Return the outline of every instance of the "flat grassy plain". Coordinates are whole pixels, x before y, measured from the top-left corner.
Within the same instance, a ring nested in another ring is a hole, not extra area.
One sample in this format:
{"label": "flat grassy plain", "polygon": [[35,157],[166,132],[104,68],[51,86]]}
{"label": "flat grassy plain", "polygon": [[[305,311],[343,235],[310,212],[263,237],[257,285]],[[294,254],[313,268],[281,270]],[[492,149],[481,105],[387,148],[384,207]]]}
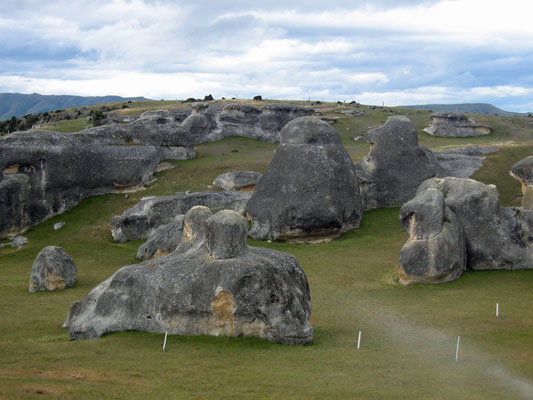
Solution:
{"label": "flat grassy plain", "polygon": [[[18,251],[8,246],[0,249],[0,398],[10,399],[44,397],[85,399],[104,398],[238,399],[504,399],[533,398],[533,270],[468,272],[454,282],[437,285],[398,286],[396,276],[399,252],[407,237],[398,220],[398,208],[365,211],[361,228],[345,234],[329,243],[309,245],[249,240],[250,245],[268,247],[296,255],[309,280],[313,309],[311,321],[316,333],[312,346],[286,346],[250,338],[169,336],[166,351],[162,351],[163,335],[138,332],[111,333],[95,341],[68,341],[67,330],[61,327],[71,303],[82,299],[88,291],[122,266],[139,262],[134,258],[141,240],[120,244],[112,241],[109,220],[146,196],[170,194],[179,191],[209,190],[213,178],[226,171],[247,169],[265,172],[277,146],[243,138],[229,138],[197,146],[197,159],[172,162],[176,168],[156,174],[157,182],[127,198],[118,194],[89,198],[70,211],[35,226],[24,234],[31,241]],[[519,205],[521,185],[507,174],[512,164],[533,152],[533,127],[526,118],[478,116],[493,125],[495,131],[484,138],[458,139],[435,138],[419,132],[420,143],[434,149],[472,144],[501,146],[500,152],[489,155],[473,178],[498,185],[503,205]],[[45,245],[61,245],[78,265],[78,283],[64,291],[28,293],[29,273],[35,256]],[[353,138],[384,122],[390,111],[365,109],[365,116],[343,116],[334,124],[342,135],[344,143],[355,161],[368,153],[368,144],[355,142]],[[399,109],[410,117],[420,131],[427,123],[429,113]],[[325,115],[335,115],[336,104],[322,103]],[[455,349],[458,334],[462,343],[459,363],[455,361]],[[61,230],[53,231],[54,222],[67,222]],[[358,330],[362,331],[361,349],[356,349]],[[500,318],[495,317],[495,303],[500,302]]]}

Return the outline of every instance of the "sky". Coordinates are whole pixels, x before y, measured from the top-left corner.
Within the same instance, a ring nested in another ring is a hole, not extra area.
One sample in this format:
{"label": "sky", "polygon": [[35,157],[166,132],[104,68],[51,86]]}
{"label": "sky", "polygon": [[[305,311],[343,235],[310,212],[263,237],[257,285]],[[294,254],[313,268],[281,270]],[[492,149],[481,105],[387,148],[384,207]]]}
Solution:
{"label": "sky", "polygon": [[211,94],[216,98],[250,98],[257,95],[272,99],[348,101],[391,106],[416,104],[486,102],[510,111],[533,112],[533,0],[490,1],[486,0],[434,1],[396,0],[353,1],[321,0],[292,1],[138,0],[2,0],[0,19],[0,92],[53,94],[142,96],[154,99],[183,99]]}

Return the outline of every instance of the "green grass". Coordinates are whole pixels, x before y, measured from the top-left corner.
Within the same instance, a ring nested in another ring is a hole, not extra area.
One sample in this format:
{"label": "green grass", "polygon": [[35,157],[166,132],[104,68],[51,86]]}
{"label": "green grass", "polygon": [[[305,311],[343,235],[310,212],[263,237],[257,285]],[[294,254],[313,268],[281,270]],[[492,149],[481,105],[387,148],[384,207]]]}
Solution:
{"label": "green grass", "polygon": [[[67,330],[61,327],[71,303],[82,299],[89,290],[122,266],[138,262],[134,257],[141,242],[113,243],[108,220],[136,203],[143,196],[168,194],[186,190],[208,190],[214,177],[225,171],[247,169],[265,172],[277,146],[244,138],[228,138],[222,141],[197,146],[198,158],[185,161],[172,161],[176,168],[157,174],[158,182],[126,198],[122,195],[106,195],[86,199],[75,208],[40,224],[25,232],[31,243],[18,250],[8,247],[0,249],[0,398],[34,398],[38,394],[52,398],[108,398],[303,399],[327,398],[400,399],[508,399],[524,397],[533,380],[533,271],[496,271],[467,273],[453,283],[402,287],[395,282],[399,252],[407,237],[398,221],[398,208],[366,211],[360,229],[354,230],[327,244],[309,245],[250,240],[249,245],[269,247],[296,255],[310,283],[313,311],[311,322],[315,330],[315,342],[308,346],[286,346],[249,338],[169,336],[166,352],[162,352],[163,335],[138,332],[125,332],[107,335],[96,341],[67,341]],[[486,158],[484,167],[476,173],[476,179],[498,185],[503,204],[517,204],[521,186],[508,175],[509,166],[533,151],[533,145],[523,128],[512,131],[515,125],[503,121],[494,134],[475,142],[469,139],[442,140],[420,135],[420,141],[436,148],[465,143],[501,143],[503,150]],[[78,283],[64,291],[28,293],[30,267],[39,250],[46,245],[61,245],[78,265]],[[389,113],[370,109],[364,117],[341,118],[336,124],[353,158],[365,156],[369,145],[356,143],[349,137],[385,121]],[[454,362],[457,335],[462,337],[462,361]],[[429,114],[409,112],[419,128]],[[358,330],[363,331],[361,350],[356,349]],[[53,223],[66,221],[64,228],[54,232]],[[500,302],[501,317],[494,317],[495,303]]]}

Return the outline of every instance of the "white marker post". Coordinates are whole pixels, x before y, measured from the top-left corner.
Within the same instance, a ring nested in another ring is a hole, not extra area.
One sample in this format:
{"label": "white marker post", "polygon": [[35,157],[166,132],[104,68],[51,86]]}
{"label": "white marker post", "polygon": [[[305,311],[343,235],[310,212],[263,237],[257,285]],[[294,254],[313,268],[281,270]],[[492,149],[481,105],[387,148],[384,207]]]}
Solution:
{"label": "white marker post", "polygon": [[496,303],[496,317],[499,317],[499,303]]}
{"label": "white marker post", "polygon": [[166,331],[165,334],[163,346],[163,350],[165,350],[166,346],[167,338],[168,331]]}
{"label": "white marker post", "polygon": [[456,355],[455,360],[457,363],[458,359],[460,346],[460,336],[458,336],[456,350]]}
{"label": "white marker post", "polygon": [[359,331],[358,336],[357,349],[360,349],[361,337],[361,331]]}

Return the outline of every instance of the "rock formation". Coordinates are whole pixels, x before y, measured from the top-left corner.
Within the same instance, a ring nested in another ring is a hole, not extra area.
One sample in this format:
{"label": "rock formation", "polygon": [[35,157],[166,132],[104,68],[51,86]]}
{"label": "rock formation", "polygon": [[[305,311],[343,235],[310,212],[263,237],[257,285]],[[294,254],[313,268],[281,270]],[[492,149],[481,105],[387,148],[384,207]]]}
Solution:
{"label": "rock formation", "polygon": [[264,248],[246,246],[247,220],[233,211],[224,210],[214,215],[205,207],[194,207],[184,217],[184,236],[176,252],[160,258],[122,268],[105,281],[90,291],[84,300],[72,304],[64,326],[69,328],[69,339],[95,339],[106,333],[118,331],[133,330],[185,335],[204,335],[253,336],[285,344],[309,344],[313,338],[313,330],[308,321],[311,313],[311,306],[307,279],[296,258],[288,254]]}
{"label": "rock formation", "polygon": [[194,156],[190,135],[177,124],[161,124],[154,118],[143,118],[131,124],[105,126],[68,134],[46,131],[34,131],[18,132],[0,139],[0,226],[0,237],[10,236],[22,231],[35,224],[62,212],[78,204],[83,198],[94,195],[132,189],[149,181],[156,166],[164,159],[187,159]]}
{"label": "rock formation", "polygon": [[466,146],[467,147],[462,147],[438,151],[432,151],[437,161],[436,177],[446,177],[469,178],[481,167],[486,154],[498,151],[500,149],[496,147]]}
{"label": "rock formation", "polygon": [[337,131],[326,123],[314,117],[303,117],[291,121],[281,130],[281,143],[267,171],[258,182],[246,208],[252,220],[252,228],[250,234],[252,238],[307,241],[328,239],[359,226],[362,214],[359,184],[353,163],[341,142],[340,136]]}
{"label": "rock formation", "polygon": [[68,254],[62,248],[54,246],[47,246],[40,251],[35,260],[32,267],[31,272],[29,288],[30,293],[38,291],[62,289],[70,287],[76,282],[77,276],[77,269],[75,264]]}
{"label": "rock formation", "polygon": [[148,240],[139,247],[136,258],[145,260],[154,257],[159,257],[165,255],[174,251],[181,241],[183,230],[183,225],[184,215],[177,215],[168,223],[155,228],[148,237]]}
{"label": "rock formation", "polygon": [[424,132],[434,136],[449,137],[470,137],[488,135],[491,131],[491,127],[486,125],[478,124],[475,121],[460,113],[440,112],[435,112],[430,115],[430,123],[428,127],[424,129]]}
{"label": "rock formation", "polygon": [[121,216],[114,216],[111,220],[111,232],[115,241],[122,242],[129,240],[142,239],[146,239],[159,227],[168,223],[177,215],[184,214],[191,208],[198,205],[205,206],[216,212],[225,209],[230,209],[238,212],[244,214],[246,204],[252,194],[245,192],[198,192],[189,194],[183,193],[177,193],[174,195],[144,198],[136,205],[128,209]]}
{"label": "rock formation", "polygon": [[385,124],[367,133],[367,140],[370,144],[370,152],[364,159],[355,163],[357,173],[360,183],[362,201],[364,209],[368,209],[400,206],[413,197],[419,185],[425,180],[435,176],[437,168],[437,163],[431,151],[418,145],[418,135],[415,127],[406,117],[396,116],[388,118]]}
{"label": "rock formation", "polygon": [[262,175],[258,172],[246,171],[235,171],[222,174],[215,178],[212,184],[220,187],[224,190],[228,191],[235,190],[252,191],[258,181]]}
{"label": "rock formation", "polygon": [[521,182],[522,186],[522,193],[523,195],[521,203],[522,207],[529,209],[533,209],[533,156],[529,156],[514,164],[511,169],[510,174]]}
{"label": "rock formation", "polygon": [[182,124],[185,129],[192,133],[196,143],[219,140],[229,136],[239,136],[276,143],[280,141],[280,132],[284,125],[295,118],[312,115],[315,111],[310,108],[296,106],[288,104],[268,104],[259,108],[247,104],[235,103],[224,103],[214,102],[212,103],[192,103],[192,114]]}
{"label": "rock formation", "polygon": [[480,270],[499,269],[527,269],[533,267],[533,211],[517,207],[499,207],[499,193],[494,185],[486,185],[472,179],[448,178],[432,178],[422,183],[418,189],[415,197],[400,209],[400,218],[405,230],[409,235],[409,239],[401,250],[399,272],[401,283],[445,282],[457,278],[464,269]]}

